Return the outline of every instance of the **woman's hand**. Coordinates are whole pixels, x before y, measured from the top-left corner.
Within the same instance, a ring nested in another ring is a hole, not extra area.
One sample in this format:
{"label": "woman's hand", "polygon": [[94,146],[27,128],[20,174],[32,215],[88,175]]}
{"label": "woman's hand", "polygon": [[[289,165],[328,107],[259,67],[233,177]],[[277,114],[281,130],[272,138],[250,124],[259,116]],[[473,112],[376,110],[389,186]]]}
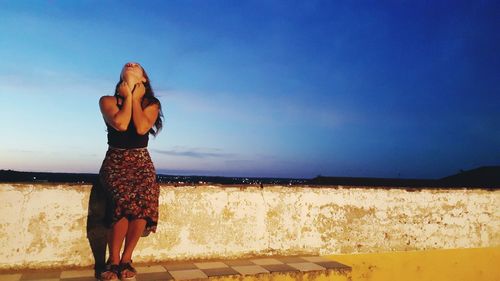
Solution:
{"label": "woman's hand", "polygon": [[143,96],[145,95],[145,87],[143,83],[140,82],[135,85],[132,95],[134,99],[141,101]]}
{"label": "woman's hand", "polygon": [[124,80],[122,83],[120,83],[118,90],[119,95],[125,98],[126,98],[132,95],[132,93],[128,85]]}

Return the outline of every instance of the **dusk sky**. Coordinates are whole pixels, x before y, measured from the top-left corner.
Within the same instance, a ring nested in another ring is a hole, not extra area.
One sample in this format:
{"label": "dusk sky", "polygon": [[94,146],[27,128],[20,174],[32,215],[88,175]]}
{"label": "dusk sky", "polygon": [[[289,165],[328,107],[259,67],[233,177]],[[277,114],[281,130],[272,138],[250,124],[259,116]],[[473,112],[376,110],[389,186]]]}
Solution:
{"label": "dusk sky", "polygon": [[122,67],[128,61],[138,61],[149,74],[152,86],[163,106],[164,128],[156,138],[150,135],[149,150],[157,172],[165,174],[311,178],[318,175],[331,176],[423,178],[438,178],[481,166],[500,165],[500,1],[293,1],[287,0],[235,1],[0,1],[0,170],[98,173],[107,148],[106,127],[97,103],[102,95],[112,95]]}

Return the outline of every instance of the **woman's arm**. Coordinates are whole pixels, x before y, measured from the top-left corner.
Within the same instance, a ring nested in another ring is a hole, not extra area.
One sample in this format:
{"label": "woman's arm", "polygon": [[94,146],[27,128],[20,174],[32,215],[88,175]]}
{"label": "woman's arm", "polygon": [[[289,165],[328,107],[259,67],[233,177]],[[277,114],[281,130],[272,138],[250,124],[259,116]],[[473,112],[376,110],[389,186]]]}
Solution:
{"label": "woman's arm", "polygon": [[132,108],[132,95],[125,97],[121,109],[118,108],[116,104],[116,100],[114,96],[105,96],[101,97],[99,101],[100,109],[105,121],[114,128],[119,131],[126,131],[131,120]]}
{"label": "woman's arm", "polygon": [[142,135],[147,134],[154,124],[157,118],[159,111],[159,107],[157,103],[152,104],[143,109],[142,108],[140,99],[134,98],[132,100],[132,118],[138,134]]}
{"label": "woman's arm", "polygon": [[141,104],[145,93],[145,87],[143,83],[137,83],[134,88],[132,95],[132,117],[134,124],[136,128],[136,132],[141,135],[147,134],[154,124],[157,118],[159,111],[159,105],[156,103],[147,106],[143,109]]}
{"label": "woman's arm", "polygon": [[126,131],[130,122],[131,118],[132,110],[132,93],[127,83],[123,82],[119,85],[118,90],[119,94],[124,98],[124,101],[121,110],[117,107],[114,96],[105,96],[101,97],[99,103],[102,114],[106,122],[114,128],[119,131]]}

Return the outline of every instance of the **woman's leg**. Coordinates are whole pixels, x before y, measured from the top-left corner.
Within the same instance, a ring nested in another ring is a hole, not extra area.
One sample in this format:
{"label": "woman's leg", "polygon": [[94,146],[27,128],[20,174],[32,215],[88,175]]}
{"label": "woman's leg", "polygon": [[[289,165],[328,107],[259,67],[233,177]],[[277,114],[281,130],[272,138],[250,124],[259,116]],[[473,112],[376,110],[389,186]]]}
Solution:
{"label": "woman's leg", "polygon": [[[125,245],[121,260],[124,263],[132,261],[132,254],[137,244],[139,239],[143,233],[146,225],[146,219],[134,219],[129,222],[128,226],[128,230],[126,234]],[[123,273],[126,277],[130,277],[135,274],[129,271]]]}
{"label": "woman's leg", "polygon": [[[109,256],[108,262],[112,264],[119,264],[120,260],[120,256],[119,256],[122,244],[128,229],[128,221],[126,218],[122,218],[113,225],[112,229],[108,233],[107,238],[108,242]],[[114,278],[115,273],[109,272],[105,272],[102,276],[106,279],[110,279]]]}
{"label": "woman's leg", "polygon": [[129,226],[129,221],[124,217],[119,220],[119,221],[115,223],[110,234],[109,246],[110,250],[110,257],[109,261],[113,264],[118,264],[120,261],[120,251]]}

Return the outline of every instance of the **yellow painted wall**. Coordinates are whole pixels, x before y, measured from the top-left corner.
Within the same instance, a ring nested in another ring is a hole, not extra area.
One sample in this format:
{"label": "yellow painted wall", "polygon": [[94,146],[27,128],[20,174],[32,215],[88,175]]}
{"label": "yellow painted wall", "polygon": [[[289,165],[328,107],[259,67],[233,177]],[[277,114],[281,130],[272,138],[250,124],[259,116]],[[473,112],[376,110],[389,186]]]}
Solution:
{"label": "yellow painted wall", "polygon": [[496,281],[500,280],[500,247],[494,248],[453,249],[441,250],[413,251],[346,255],[331,255],[327,257],[337,261],[352,266],[352,277],[353,281],[398,281],[402,280],[409,281]]}
{"label": "yellow painted wall", "polygon": [[[134,254],[136,262],[152,262],[173,260],[246,257],[278,254],[283,255],[316,254],[324,255],[348,253],[372,253],[434,249],[493,247],[500,246],[500,191],[472,190],[461,189],[447,190],[424,189],[417,191],[408,191],[401,189],[387,189],[336,187],[311,188],[307,187],[267,186],[263,188],[252,186],[176,186],[162,185],[160,197],[160,219],[157,232],[141,239]],[[101,194],[90,185],[66,184],[12,184],[2,183],[0,190],[0,269],[19,268],[37,268],[63,266],[87,266],[94,263],[93,252],[100,248],[105,229],[97,223],[103,206],[99,202]],[[92,252],[89,241],[94,248]]]}

